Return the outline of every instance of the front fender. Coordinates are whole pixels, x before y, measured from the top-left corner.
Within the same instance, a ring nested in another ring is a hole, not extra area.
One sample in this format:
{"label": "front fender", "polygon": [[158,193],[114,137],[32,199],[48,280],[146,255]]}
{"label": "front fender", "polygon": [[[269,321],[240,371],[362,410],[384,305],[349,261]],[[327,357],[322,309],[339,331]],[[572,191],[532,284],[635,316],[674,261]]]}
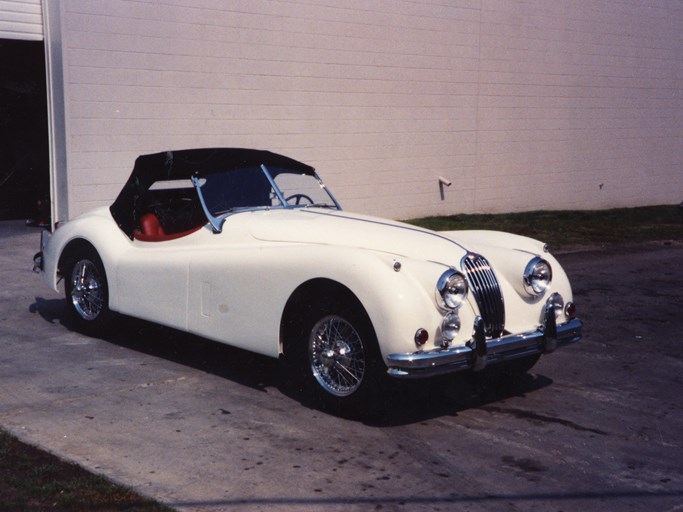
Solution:
{"label": "front fender", "polygon": [[434,341],[442,318],[435,301],[435,285],[440,275],[448,267],[437,263],[410,259],[390,254],[358,249],[323,246],[315,246],[307,248],[307,256],[317,263],[316,277],[323,277],[341,283],[354,294],[367,312],[377,336],[380,350],[383,356],[398,352],[411,352],[416,350],[415,333],[420,328],[426,329]]}

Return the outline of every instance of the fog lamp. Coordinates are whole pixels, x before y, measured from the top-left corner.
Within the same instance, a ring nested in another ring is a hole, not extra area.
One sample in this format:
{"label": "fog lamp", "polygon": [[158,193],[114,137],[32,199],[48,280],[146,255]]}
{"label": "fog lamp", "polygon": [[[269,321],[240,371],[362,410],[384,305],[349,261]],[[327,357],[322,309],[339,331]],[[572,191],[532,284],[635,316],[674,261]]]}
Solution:
{"label": "fog lamp", "polygon": [[461,322],[456,312],[450,312],[445,315],[442,321],[441,326],[442,345],[445,347],[450,345],[457,335],[461,327]]}

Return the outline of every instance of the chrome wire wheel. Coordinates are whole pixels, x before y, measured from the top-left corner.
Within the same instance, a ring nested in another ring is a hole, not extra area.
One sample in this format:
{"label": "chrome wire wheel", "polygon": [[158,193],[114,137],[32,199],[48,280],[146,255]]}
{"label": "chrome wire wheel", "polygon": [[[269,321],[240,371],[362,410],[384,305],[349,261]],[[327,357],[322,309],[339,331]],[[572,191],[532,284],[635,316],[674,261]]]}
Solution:
{"label": "chrome wire wheel", "polygon": [[76,262],[73,268],[70,282],[71,286],[70,299],[77,313],[85,320],[90,321],[94,320],[102,313],[104,305],[104,285],[103,278],[99,270],[95,264],[89,260],[85,259]]}
{"label": "chrome wire wheel", "polygon": [[352,324],[337,315],[330,315],[324,317],[314,325],[311,331],[308,344],[309,359],[313,376],[325,391],[337,397],[345,397],[351,395],[361,386],[366,370],[366,362],[364,346],[360,336]]}

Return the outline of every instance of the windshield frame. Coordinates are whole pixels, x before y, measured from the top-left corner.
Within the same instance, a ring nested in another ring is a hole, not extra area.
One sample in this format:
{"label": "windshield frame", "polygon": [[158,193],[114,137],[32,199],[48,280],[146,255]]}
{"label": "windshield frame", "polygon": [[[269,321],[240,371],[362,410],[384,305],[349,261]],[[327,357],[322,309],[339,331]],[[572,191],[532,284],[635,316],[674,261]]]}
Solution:
{"label": "windshield frame", "polygon": [[286,172],[298,175],[302,174],[310,176],[316,180],[320,188],[331,201],[334,205],[318,203],[308,204],[292,204],[288,203],[284,193],[277,184],[271,172],[266,164],[260,164],[259,168],[263,173],[271,186],[274,194],[280,205],[255,206],[235,207],[216,216],[211,212],[201,188],[206,185],[206,180],[195,174],[190,178],[199,198],[203,211],[209,222],[214,233],[221,233],[223,225],[227,218],[238,213],[276,209],[284,209],[289,210],[305,208],[332,208],[339,211],[343,210],[341,206],[316,172],[306,173],[284,167],[279,168],[278,175]]}

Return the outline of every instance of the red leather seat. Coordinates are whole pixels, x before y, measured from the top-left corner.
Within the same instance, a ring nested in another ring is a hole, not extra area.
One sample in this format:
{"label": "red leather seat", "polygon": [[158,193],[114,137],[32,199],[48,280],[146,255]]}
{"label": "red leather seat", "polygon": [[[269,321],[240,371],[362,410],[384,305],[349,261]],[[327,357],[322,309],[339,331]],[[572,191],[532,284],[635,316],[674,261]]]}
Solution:
{"label": "red leather seat", "polygon": [[184,237],[201,229],[202,225],[196,227],[182,232],[167,234],[161,225],[159,219],[154,213],[149,212],[140,217],[140,229],[134,231],[134,238],[141,241],[152,242],[159,242],[172,240]]}
{"label": "red leather seat", "polygon": [[153,213],[150,212],[143,215],[140,219],[140,226],[142,234],[149,237],[165,237],[166,234],[157,216]]}

